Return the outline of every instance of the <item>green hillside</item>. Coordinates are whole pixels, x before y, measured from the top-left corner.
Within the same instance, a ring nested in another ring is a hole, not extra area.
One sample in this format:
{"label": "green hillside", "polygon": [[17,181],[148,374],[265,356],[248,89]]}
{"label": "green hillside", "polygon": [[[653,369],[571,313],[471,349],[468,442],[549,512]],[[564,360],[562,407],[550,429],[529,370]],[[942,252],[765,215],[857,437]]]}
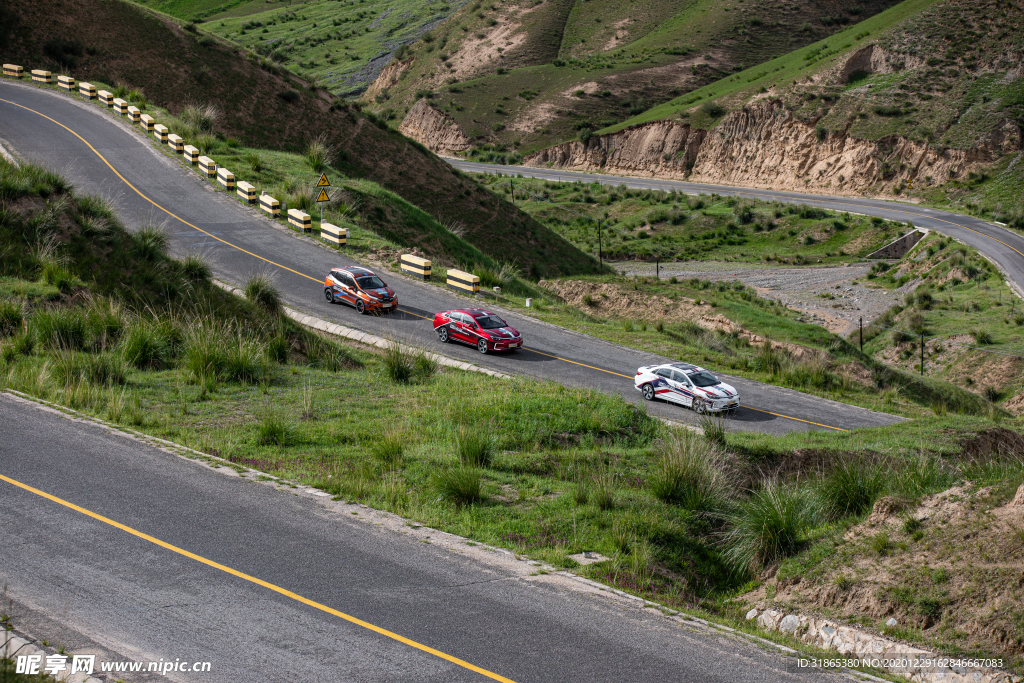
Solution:
{"label": "green hillside", "polygon": [[[218,139],[233,138],[243,146],[301,153],[312,140],[323,140],[334,158],[334,167],[347,177],[372,181],[442,223],[457,221],[465,225],[464,240],[496,260],[511,261],[541,277],[548,273],[593,272],[594,261],[511,205],[499,199],[434,156],[375,119],[290,75],[271,61],[238,50],[201,31],[122,0],[14,0],[6,4],[13,17],[4,60],[35,67],[68,72],[79,78],[140,90],[144,99],[179,115],[189,103],[213,106],[217,114],[209,127]],[[111,34],[132,37],[116,45],[108,39]]]}
{"label": "green hillside", "polygon": [[623,3],[610,0],[510,0],[504,3],[467,5],[401,56],[367,94],[375,111],[400,121],[417,98],[425,97],[453,118],[476,145],[491,144],[526,152],[576,137],[580,131],[605,127],[754,64],[758,64],[829,35],[851,23],[893,6],[892,0],[875,0],[852,7],[838,2],[780,2],[776,0],[698,0],[691,2],[660,0],[644,3]]}

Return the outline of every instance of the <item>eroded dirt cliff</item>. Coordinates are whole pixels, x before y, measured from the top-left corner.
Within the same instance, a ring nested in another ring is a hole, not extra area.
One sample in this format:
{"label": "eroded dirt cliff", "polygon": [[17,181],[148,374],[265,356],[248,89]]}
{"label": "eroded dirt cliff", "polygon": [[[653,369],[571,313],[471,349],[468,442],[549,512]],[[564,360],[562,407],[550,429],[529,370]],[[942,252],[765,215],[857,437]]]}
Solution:
{"label": "eroded dirt cliff", "polygon": [[471,146],[469,139],[462,131],[456,122],[446,115],[430,106],[424,99],[419,99],[399,126],[399,131],[408,137],[421,143],[433,152],[441,154],[468,150]]}
{"label": "eroded dirt cliff", "polygon": [[523,162],[525,166],[625,173],[688,179],[699,182],[797,190],[824,190],[842,193],[881,191],[919,177],[941,182],[961,176],[1021,148],[1019,131],[1009,126],[994,132],[983,145],[964,150],[941,149],[895,136],[873,142],[836,132],[823,134],[812,125],[797,119],[777,100],[764,100],[731,112],[711,131],[698,130],[674,121],[655,121],[608,135],[591,137],[587,142],[572,141],[529,155]]}

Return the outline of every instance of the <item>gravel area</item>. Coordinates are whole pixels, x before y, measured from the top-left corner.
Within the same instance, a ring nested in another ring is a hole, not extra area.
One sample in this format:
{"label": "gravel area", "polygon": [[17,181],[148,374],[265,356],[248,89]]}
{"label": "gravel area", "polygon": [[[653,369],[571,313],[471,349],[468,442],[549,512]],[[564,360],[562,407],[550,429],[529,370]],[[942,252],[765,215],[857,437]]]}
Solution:
{"label": "gravel area", "polygon": [[[880,287],[853,282],[866,276],[872,264],[859,262],[843,266],[767,267],[753,264],[706,261],[686,261],[660,265],[660,278],[665,279],[675,276],[680,279],[697,278],[713,281],[739,281],[754,288],[760,296],[778,301],[803,314],[803,321],[819,324],[840,335],[848,335],[856,330],[861,317],[867,322],[876,318],[893,305],[902,301],[904,291],[912,291],[917,282],[910,282],[894,292]],[[626,275],[655,276],[655,264],[641,262],[608,262],[612,267]]]}

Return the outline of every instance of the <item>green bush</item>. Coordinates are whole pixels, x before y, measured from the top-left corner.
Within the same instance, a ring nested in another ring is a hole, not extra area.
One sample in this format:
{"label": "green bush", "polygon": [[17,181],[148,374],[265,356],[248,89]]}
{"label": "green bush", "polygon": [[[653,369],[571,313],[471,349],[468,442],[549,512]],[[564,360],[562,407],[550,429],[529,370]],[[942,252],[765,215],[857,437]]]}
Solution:
{"label": "green bush", "polygon": [[133,235],[136,247],[136,253],[143,259],[149,261],[156,261],[166,256],[169,240],[167,235],[160,227],[149,224],[143,226]]}
{"label": "green bush", "polygon": [[197,254],[190,254],[181,261],[179,266],[181,274],[189,281],[194,283],[210,281],[212,275],[212,270],[208,262],[201,256]]}
{"label": "green bush", "polygon": [[221,376],[228,380],[243,383],[255,383],[264,378],[267,373],[267,369],[265,361],[266,355],[264,345],[257,339],[240,332],[236,336],[232,337],[224,349]]}
{"label": "green bush", "polygon": [[415,367],[415,359],[414,354],[404,348],[396,340],[391,340],[382,355],[382,361],[385,373],[391,380],[397,383],[408,383],[414,375]]}
{"label": "green bush", "polygon": [[308,143],[304,153],[305,159],[312,170],[319,173],[325,170],[331,163],[333,159],[333,153],[328,142],[328,138],[323,134]]}
{"label": "green bush", "polygon": [[736,574],[757,573],[765,567],[772,565],[793,554],[799,549],[802,539],[812,520],[806,498],[800,491],[769,480],[735,511],[726,515],[725,520],[729,528],[724,534],[722,559]]}

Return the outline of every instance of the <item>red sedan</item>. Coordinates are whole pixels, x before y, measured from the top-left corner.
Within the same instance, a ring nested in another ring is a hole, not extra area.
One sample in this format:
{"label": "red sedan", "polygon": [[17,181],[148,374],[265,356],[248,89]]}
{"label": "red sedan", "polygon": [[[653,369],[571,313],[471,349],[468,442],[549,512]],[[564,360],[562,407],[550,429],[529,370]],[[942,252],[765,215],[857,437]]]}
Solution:
{"label": "red sedan", "polygon": [[483,309],[460,309],[434,314],[434,328],[441,342],[457,341],[473,345],[483,354],[493,351],[519,349],[522,345],[522,338],[519,332],[494,313]]}

